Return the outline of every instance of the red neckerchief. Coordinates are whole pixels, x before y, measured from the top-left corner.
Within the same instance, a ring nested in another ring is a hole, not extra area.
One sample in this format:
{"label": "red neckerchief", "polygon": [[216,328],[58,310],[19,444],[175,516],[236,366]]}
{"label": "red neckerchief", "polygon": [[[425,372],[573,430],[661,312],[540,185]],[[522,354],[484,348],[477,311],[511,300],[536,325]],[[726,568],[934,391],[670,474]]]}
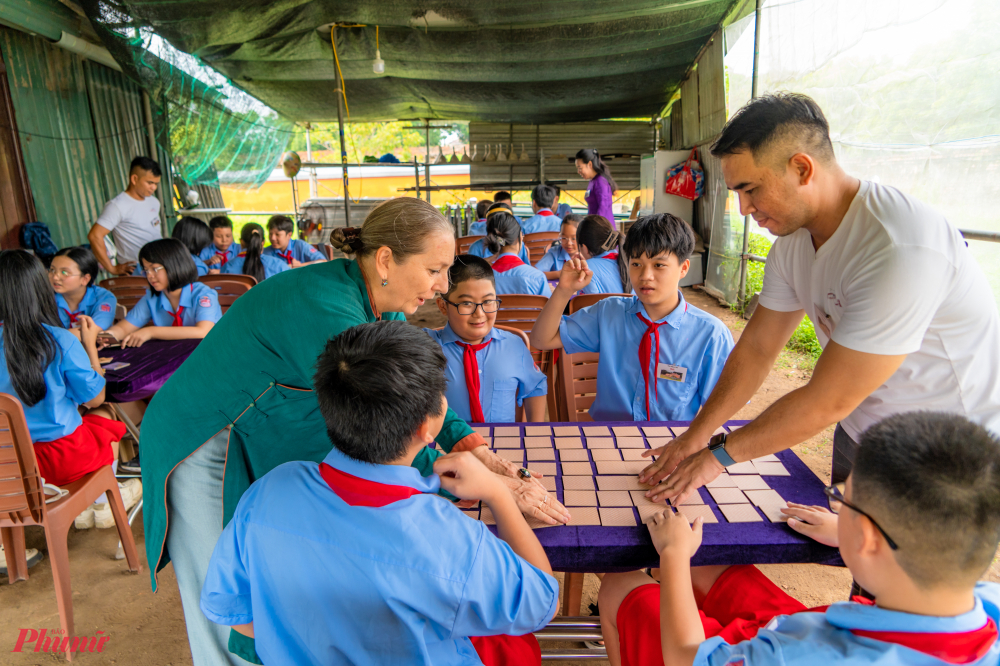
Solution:
{"label": "red neckerchief", "polygon": [[421,491],[409,487],[381,483],[354,476],[335,468],[324,462],[319,465],[320,474],[334,493],[350,506],[380,507],[421,494]]}
{"label": "red neckerchief", "polygon": [[221,258],[220,266],[224,266],[228,261],[229,257],[228,256],[228,247],[226,251],[221,251],[216,250],[215,255]]}
{"label": "red neckerchief", "polygon": [[537,215],[545,217],[552,216],[555,214],[549,209],[543,209],[538,211]]}
{"label": "red neckerchief", "polygon": [[[981,659],[992,647],[998,639],[998,629],[992,618],[987,618],[987,622],[979,629],[967,632],[945,633],[930,633],[875,631],[852,629],[851,633],[858,636],[900,645],[932,656],[952,664],[967,664]],[[862,597],[854,596],[851,601],[868,605],[876,605],[873,601]]]}
{"label": "red neckerchief", "polygon": [[492,267],[495,272],[505,272],[513,268],[524,264],[524,262],[517,256],[513,254],[504,255],[493,263]]}
{"label": "red neckerchief", "polygon": [[653,369],[654,381],[654,401],[656,400],[655,381],[655,377],[656,369],[659,364],[659,327],[667,322],[654,323],[648,320],[640,313],[636,313],[638,318],[647,326],[640,343],[638,352],[640,365],[644,381],[646,393],[646,401],[647,421],[650,420],[649,377],[650,370],[649,369],[652,352],[652,341],[655,336],[656,355],[655,353],[656,362]]}
{"label": "red neckerchief", "polygon": [[275,249],[276,254],[286,261],[289,266],[292,266],[293,262],[293,254],[290,248],[283,252],[280,250]]}
{"label": "red neckerchief", "polygon": [[68,316],[70,320],[70,325],[77,323],[78,317],[83,314],[82,310],[74,313],[65,308],[62,308],[63,310]]}
{"label": "red neckerchief", "polygon": [[607,259],[612,261],[616,261],[619,255],[619,253],[617,252],[613,252],[600,257],[601,258]]}
{"label": "red neckerchief", "polygon": [[493,338],[478,345],[467,344],[460,341],[455,342],[464,349],[463,360],[464,371],[469,399],[471,418],[472,422],[479,423],[485,422],[480,396],[480,377],[476,353],[489,345]]}
{"label": "red neckerchief", "polygon": [[[172,327],[180,327],[184,326],[182,319],[182,316],[185,309],[184,306],[178,305],[176,312],[170,313],[173,318]],[[193,293],[193,282],[190,286],[190,289]]]}
{"label": "red neckerchief", "polygon": [[238,253],[237,257],[244,257],[246,256],[246,252],[245,251],[243,252]]}

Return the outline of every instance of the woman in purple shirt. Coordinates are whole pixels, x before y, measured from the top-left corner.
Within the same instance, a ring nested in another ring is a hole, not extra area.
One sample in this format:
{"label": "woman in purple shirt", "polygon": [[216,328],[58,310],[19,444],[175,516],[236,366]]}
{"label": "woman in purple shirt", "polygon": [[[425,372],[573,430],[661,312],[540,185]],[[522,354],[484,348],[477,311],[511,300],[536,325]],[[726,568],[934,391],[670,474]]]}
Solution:
{"label": "woman in purple shirt", "polygon": [[590,180],[585,196],[589,215],[600,215],[610,221],[614,222],[614,216],[612,208],[613,193],[617,190],[617,186],[606,164],[602,161],[598,152],[594,149],[582,149],[576,155],[575,162],[577,171],[580,176]]}

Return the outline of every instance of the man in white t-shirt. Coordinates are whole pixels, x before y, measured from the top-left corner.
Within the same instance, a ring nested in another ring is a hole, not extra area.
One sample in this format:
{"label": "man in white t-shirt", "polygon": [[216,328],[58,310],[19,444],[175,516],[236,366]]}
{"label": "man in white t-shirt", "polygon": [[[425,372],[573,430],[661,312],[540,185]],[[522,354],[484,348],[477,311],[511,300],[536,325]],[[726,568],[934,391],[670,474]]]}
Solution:
{"label": "man in white t-shirt", "polygon": [[[107,203],[102,213],[87,235],[92,251],[104,270],[113,275],[131,275],[135,267],[141,247],[147,243],[162,238],[162,228],[160,216],[160,202],[154,195],[162,177],[160,167],[156,161],[140,155],[131,162],[128,188]],[[105,237],[112,232],[117,252],[116,264],[112,264],[107,253]]]}
{"label": "man in white t-shirt", "polygon": [[[739,195],[741,212],[778,237],[768,256],[759,304],[727,362],[715,389],[688,430],[658,452],[663,455],[639,475],[641,480],[661,483],[651,494],[657,499],[686,497],[717,477],[726,466],[784,450],[839,422],[834,439],[833,483],[847,479],[862,432],[891,414],[920,410],[946,411],[963,415],[1000,435],[1000,319],[993,294],[958,230],[936,211],[893,188],[859,180],[846,174],[836,162],[826,119],[817,104],[806,96],[786,93],[765,96],[750,102],[731,119],[711,150],[720,159],[726,185]],[[804,315],[813,322],[823,351],[808,384],[781,397],[750,423],[726,436],[712,434],[751,399]]]}

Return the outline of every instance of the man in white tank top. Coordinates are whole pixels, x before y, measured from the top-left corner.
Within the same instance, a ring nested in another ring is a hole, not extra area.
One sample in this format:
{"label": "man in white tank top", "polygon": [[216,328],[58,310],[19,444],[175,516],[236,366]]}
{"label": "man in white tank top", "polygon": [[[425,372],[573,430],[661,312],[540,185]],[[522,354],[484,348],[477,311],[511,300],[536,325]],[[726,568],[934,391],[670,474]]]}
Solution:
{"label": "man in white tank top", "polygon": [[[739,195],[741,212],[778,237],[769,252],[759,304],[726,364],[715,389],[688,431],[664,448],[662,456],[639,476],[646,482],[662,482],[655,490],[655,498],[686,498],[730,465],[790,448],[836,422],[832,482],[846,480],[862,433],[872,424],[892,414],[923,409],[958,413],[1000,435],[1000,319],[993,294],[958,230],[939,213],[899,190],[850,177],[836,162],[826,119],[817,104],[805,95],[785,94],[763,96],[749,103],[730,120],[711,152],[721,159],[725,184]],[[751,423],[723,438],[712,433],[751,399],[804,315],[813,321],[823,352],[807,385],[781,397]]]}
{"label": "man in white tank top", "polygon": [[[162,177],[159,163],[147,157],[136,157],[131,164],[127,189],[111,200],[107,202],[103,211],[88,233],[92,251],[104,270],[113,275],[131,275],[137,263],[139,251],[146,243],[163,238],[160,214],[160,200],[154,195]],[[117,254],[116,263],[112,264],[108,256],[104,240],[109,233],[113,233]]]}

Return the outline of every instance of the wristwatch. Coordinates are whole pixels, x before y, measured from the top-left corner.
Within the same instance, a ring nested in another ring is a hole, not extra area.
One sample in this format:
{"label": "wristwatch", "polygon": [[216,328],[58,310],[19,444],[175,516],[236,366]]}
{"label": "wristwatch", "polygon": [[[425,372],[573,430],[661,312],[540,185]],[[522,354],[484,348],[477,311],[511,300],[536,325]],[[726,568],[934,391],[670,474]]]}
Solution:
{"label": "wristwatch", "polygon": [[725,446],[727,438],[727,433],[721,433],[712,437],[709,442],[708,448],[722,465],[726,468],[737,463],[729,454],[726,450]]}

